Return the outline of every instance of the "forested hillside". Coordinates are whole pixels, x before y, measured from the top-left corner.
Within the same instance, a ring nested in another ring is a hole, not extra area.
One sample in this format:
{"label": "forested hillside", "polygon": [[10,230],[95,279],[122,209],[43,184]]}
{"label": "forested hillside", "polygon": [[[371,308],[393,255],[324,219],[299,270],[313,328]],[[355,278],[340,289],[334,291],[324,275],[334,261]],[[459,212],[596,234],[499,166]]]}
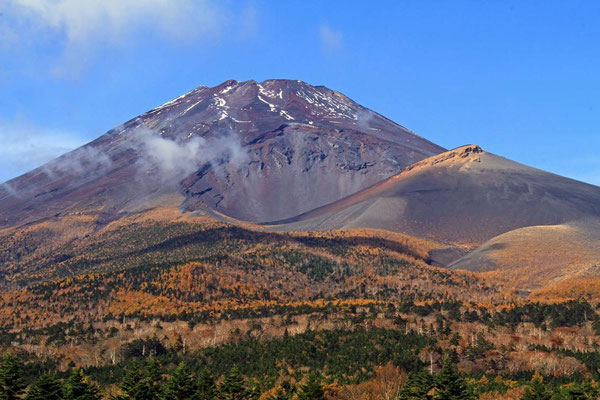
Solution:
{"label": "forested hillside", "polygon": [[[432,398],[517,398],[539,389],[568,400],[580,392],[593,399],[600,366],[600,320],[594,300],[559,298],[545,295],[543,304],[526,300],[511,288],[494,285],[475,274],[429,266],[430,253],[444,248],[444,244],[383,231],[358,229],[337,231],[280,233],[249,225],[233,225],[195,214],[180,214],[177,210],[161,209],[128,215],[106,225],[99,214],[66,215],[0,233],[3,282],[0,317],[0,345],[5,355],[0,390],[34,398],[52,398],[45,390],[54,390],[60,398],[171,398],[353,399]],[[89,397],[72,397],[77,390]],[[460,392],[444,397],[447,390]]]}

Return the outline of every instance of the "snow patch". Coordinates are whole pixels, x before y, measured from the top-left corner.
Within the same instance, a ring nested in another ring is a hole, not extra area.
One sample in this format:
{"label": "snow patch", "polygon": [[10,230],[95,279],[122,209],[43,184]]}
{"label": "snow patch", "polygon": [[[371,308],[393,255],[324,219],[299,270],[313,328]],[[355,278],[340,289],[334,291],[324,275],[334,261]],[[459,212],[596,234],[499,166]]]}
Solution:
{"label": "snow patch", "polygon": [[331,118],[337,118],[358,120],[358,116],[351,104],[346,98],[334,92],[334,96],[325,95],[315,90],[311,90],[308,92],[304,90],[300,90],[295,93],[308,103],[316,107],[319,112],[316,114]]}
{"label": "snow patch", "polygon": [[184,110],[180,115],[183,116],[186,114],[195,107],[201,102],[203,101],[201,100],[199,100]]}
{"label": "snow patch", "polygon": [[280,110],[280,115],[287,119],[288,120],[294,120],[294,118],[288,113],[284,110]]}
{"label": "snow patch", "polygon": [[232,90],[233,88],[234,90],[235,85],[231,84],[233,85],[228,86],[219,92],[222,94],[225,94]]}
{"label": "snow patch", "polygon": [[271,112],[275,112],[277,111],[277,107],[271,103],[265,100],[259,95],[256,97],[262,102],[268,105],[270,109]]}
{"label": "snow patch", "polygon": [[218,107],[223,107],[228,108],[230,107],[226,106],[226,100],[223,100],[225,99],[218,97],[215,93],[214,97],[215,105]]}
{"label": "snow patch", "polygon": [[274,98],[279,96],[274,92],[274,91],[266,89],[260,84],[258,84],[259,92],[261,94],[267,97]]}
{"label": "snow patch", "polygon": [[230,119],[237,123],[252,123],[252,121],[250,121],[238,120],[230,116],[229,117]]}
{"label": "snow patch", "polygon": [[196,93],[200,93],[206,90],[208,88],[204,86],[201,86],[186,93],[182,95],[155,108],[155,110],[159,110],[180,103],[182,99],[186,98],[188,96]]}

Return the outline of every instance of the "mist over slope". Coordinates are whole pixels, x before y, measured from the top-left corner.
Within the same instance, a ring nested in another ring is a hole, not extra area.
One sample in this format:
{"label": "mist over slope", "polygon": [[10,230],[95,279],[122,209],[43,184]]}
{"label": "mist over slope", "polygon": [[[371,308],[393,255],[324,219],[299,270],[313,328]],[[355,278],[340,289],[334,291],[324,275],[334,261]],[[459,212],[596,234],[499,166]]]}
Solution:
{"label": "mist over slope", "polygon": [[107,219],[142,208],[167,198],[170,205],[192,210],[207,208],[237,219],[258,222],[287,218],[342,198],[394,174],[413,163],[445,150],[374,112],[361,106],[342,94],[320,86],[313,86],[300,81],[269,80],[261,83],[228,81],[214,87],[199,87],[186,94],[129,121],[88,144],[20,177],[13,179],[0,187],[0,226],[10,226],[66,212],[94,211],[105,215]]}

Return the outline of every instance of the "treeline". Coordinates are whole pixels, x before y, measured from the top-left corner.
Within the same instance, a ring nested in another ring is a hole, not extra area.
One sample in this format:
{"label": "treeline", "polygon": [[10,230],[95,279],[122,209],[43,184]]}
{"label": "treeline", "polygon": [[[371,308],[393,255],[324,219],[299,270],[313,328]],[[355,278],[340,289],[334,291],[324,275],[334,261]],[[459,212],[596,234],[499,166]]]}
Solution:
{"label": "treeline", "polygon": [[[73,369],[66,374],[55,371],[46,371],[30,383],[22,376],[26,365],[20,359],[9,353],[2,358],[0,365],[0,400],[99,400],[109,398],[113,400],[337,400],[379,399],[394,400],[474,400],[482,397],[495,398],[507,390],[495,381],[469,379],[459,373],[449,357],[445,357],[442,369],[435,375],[423,368],[407,375],[401,371],[391,375],[384,368],[381,376],[375,378],[370,386],[365,387],[355,386],[349,389],[334,382],[328,384],[319,370],[309,370],[298,380],[280,379],[268,389],[262,380],[245,376],[235,364],[228,372],[219,376],[207,367],[196,371],[183,361],[173,368],[166,371],[157,358],[150,356],[147,360],[128,362],[121,379],[103,389],[80,369]],[[509,398],[525,400],[588,400],[600,398],[600,390],[596,382],[587,380],[557,386],[544,384],[542,377],[536,373],[529,383],[523,385],[517,398],[513,395]]]}
{"label": "treeline", "polygon": [[[406,334],[393,329],[357,329],[353,331],[346,330],[314,331],[261,341],[241,334],[229,343],[193,352],[183,352],[183,343],[170,348],[163,345],[155,338],[138,339],[123,346],[122,352],[124,360],[144,361],[153,356],[164,365],[176,366],[183,361],[193,370],[210,369],[215,375],[220,376],[227,374],[233,366],[237,366],[244,375],[258,380],[267,386],[272,385],[284,374],[291,380],[300,380],[307,369],[322,372],[330,382],[336,381],[343,384],[351,384],[363,382],[372,378],[375,367],[390,363],[407,371],[420,370],[424,365],[418,354],[426,347],[435,345],[434,339],[410,333]],[[102,384],[108,384],[123,377],[128,365],[127,361],[120,364],[89,368],[88,372]]]}
{"label": "treeline", "polygon": [[[457,301],[437,301],[421,305],[416,305],[412,302],[402,302],[398,307],[399,311],[406,314],[415,314],[421,316],[426,316],[438,312],[443,312],[450,320],[468,322],[478,322],[492,327],[497,326],[504,326],[515,327],[521,323],[530,322],[536,326],[546,329],[575,326],[590,321],[595,322],[600,320],[592,305],[584,300],[572,300],[564,302],[548,304],[535,302],[514,305],[495,311],[491,311],[483,307]],[[600,321],[594,325],[596,330],[600,333]]]}
{"label": "treeline", "polygon": [[[275,304],[251,307],[227,308],[220,310],[195,311],[191,310],[174,313],[146,314],[138,312],[114,314],[109,312],[102,316],[101,323],[116,321],[118,326],[122,321],[150,322],[156,319],[166,322],[185,321],[191,329],[198,324],[209,324],[224,320],[251,320],[279,316],[283,316],[291,325],[295,316],[318,314],[325,317],[337,313],[354,325],[359,325],[369,319],[374,319],[381,315],[386,319],[394,321],[398,328],[403,328],[406,321],[399,314],[424,318],[431,316],[436,316],[436,324],[426,328],[433,332],[449,334],[450,322],[480,323],[489,327],[505,326],[513,329],[522,323],[531,323],[545,331],[550,331],[554,328],[580,326],[584,323],[591,322],[596,334],[600,334],[600,318],[592,305],[582,300],[551,304],[533,303],[514,305],[495,311],[474,304],[457,301],[436,301],[425,303],[419,303],[408,294],[397,302],[386,302],[371,300],[321,301],[291,304]],[[68,344],[93,343],[116,336],[120,330],[133,329],[127,325],[102,329],[94,328],[100,324],[77,318],[39,328],[26,327],[18,331],[9,325],[0,328],[0,348],[6,348],[14,344],[28,343],[60,346]]]}

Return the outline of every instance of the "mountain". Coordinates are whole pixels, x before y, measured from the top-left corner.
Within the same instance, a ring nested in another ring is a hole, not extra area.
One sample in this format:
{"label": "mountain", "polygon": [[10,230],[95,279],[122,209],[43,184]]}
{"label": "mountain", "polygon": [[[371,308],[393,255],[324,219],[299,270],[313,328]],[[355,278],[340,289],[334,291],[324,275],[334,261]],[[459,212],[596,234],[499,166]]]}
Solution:
{"label": "mountain", "polygon": [[[175,385],[208,399],[234,381],[236,390],[265,398],[296,398],[315,379],[323,378],[322,390],[332,399],[389,399],[422,387],[424,369],[438,375],[436,394],[451,380],[472,391],[483,398],[520,398],[534,373],[543,373],[551,388],[567,398],[574,393],[596,396],[594,383],[581,382],[581,377],[599,378],[600,264],[600,188],[531,168],[470,145],[447,151],[331,90],[297,81],[272,80],[260,83],[228,81],[213,88],[202,87],[131,120],[89,144],[0,186],[0,353],[12,353],[0,359],[2,370],[22,374],[31,394],[40,387],[39,372],[56,370],[64,378],[75,365],[97,382],[105,398],[143,393],[173,394]],[[19,368],[14,356],[26,361]],[[203,371],[199,378],[188,371]]]}
{"label": "mountain", "polygon": [[[255,230],[280,231],[325,231],[358,228],[376,229],[383,238],[393,232],[437,243],[419,257],[433,265],[484,273],[521,289],[530,290],[567,279],[594,274],[597,257],[595,248],[600,216],[600,188],[519,164],[470,144],[447,151],[335,91],[299,81],[277,80],[236,82],[231,80],[214,87],[202,86],[119,126],[92,142],[45,165],[0,186],[0,260],[8,286],[27,286],[28,282],[67,276],[95,270],[85,263],[70,264],[74,256],[67,248],[76,249],[82,238],[99,238],[104,226],[157,209],[167,209],[182,215],[203,216]],[[562,242],[571,250],[565,257],[552,256],[546,244]],[[574,249],[585,249],[575,255]]]}
{"label": "mountain", "polygon": [[245,221],[262,222],[288,218],[350,195],[400,171],[406,166],[445,150],[384,117],[356,103],[342,94],[322,86],[313,86],[300,81],[278,80],[238,82],[231,80],[214,87],[199,87],[110,131],[96,140],[43,166],[0,186],[0,228],[30,222],[64,213],[97,212],[105,222],[152,205],[167,204],[189,211],[204,209]]}
{"label": "mountain", "polygon": [[523,227],[541,225],[553,225],[600,217],[600,187],[587,184],[532,168],[482,150],[479,146],[469,145],[436,155],[407,167],[403,171],[368,188],[330,204],[286,220],[272,222],[276,229],[322,230],[361,227],[383,229],[436,240],[445,243],[469,247],[482,243],[498,235]]}

